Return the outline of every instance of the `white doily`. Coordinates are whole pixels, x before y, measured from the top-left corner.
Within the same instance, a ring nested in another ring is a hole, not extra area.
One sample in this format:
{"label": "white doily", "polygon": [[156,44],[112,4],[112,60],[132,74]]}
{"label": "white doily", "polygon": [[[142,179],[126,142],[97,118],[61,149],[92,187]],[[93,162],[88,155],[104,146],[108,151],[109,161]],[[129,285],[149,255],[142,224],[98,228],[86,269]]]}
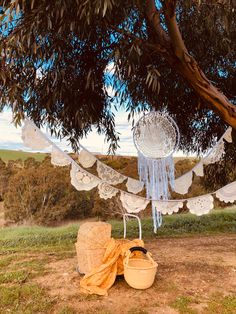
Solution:
{"label": "white doily", "polygon": [[184,194],[188,193],[188,191],[192,183],[192,171],[190,171],[180,177],[176,179],[175,178],[174,189],[175,192],[180,194]]}
{"label": "white doily", "polygon": [[225,203],[229,202],[234,203],[232,202],[236,201],[236,181],[233,182],[223,187],[217,191],[216,192],[216,197],[222,201],[227,202]]}
{"label": "white doily", "polygon": [[85,168],[89,168],[93,166],[96,161],[96,159],[94,155],[89,152],[85,150],[82,150],[80,153],[78,158],[81,165]]}
{"label": "white doily", "polygon": [[98,192],[100,197],[106,200],[107,199],[109,199],[116,195],[118,192],[118,190],[111,186],[105,183],[100,183],[98,186]]}
{"label": "white doily", "polygon": [[196,175],[201,177],[204,176],[204,170],[202,161],[200,161],[195,167],[194,165],[193,171]]}
{"label": "white doily", "polygon": [[79,191],[87,190],[85,191],[87,191],[92,189],[96,187],[101,181],[97,178],[89,173],[85,171],[80,167],[78,165],[72,164],[71,170],[70,172],[71,180],[71,184]]}
{"label": "white doily", "polygon": [[203,159],[203,164],[208,165],[208,164],[212,164],[217,162],[220,161],[223,156],[225,152],[224,142],[223,139],[217,143],[212,149],[208,155],[204,158]]}
{"label": "white doily", "polygon": [[143,198],[138,197],[131,194],[125,193],[126,192],[121,192],[120,199],[124,208],[129,213],[137,213],[145,209],[147,206],[149,202],[149,201]]}
{"label": "white doily", "polygon": [[227,142],[232,143],[232,127],[229,127],[226,131],[223,137]]}
{"label": "white doily", "polygon": [[66,166],[72,163],[70,159],[68,155],[68,158],[66,154],[63,154],[63,152],[55,146],[53,144],[52,148],[51,157],[51,163],[56,166]]}
{"label": "white doily", "polygon": [[140,192],[140,190],[141,192],[144,186],[144,183],[138,180],[132,179],[133,178],[128,178],[128,179],[126,183],[127,190],[132,193],[136,194]]}
{"label": "white doily", "polygon": [[29,120],[25,120],[24,123],[24,125],[22,129],[22,134],[21,136],[25,146],[30,147],[28,148],[40,150],[47,148],[51,145],[50,142],[47,141],[37,128],[37,127],[32,124]]}
{"label": "white doily", "polygon": [[108,166],[98,161],[97,164],[97,168],[98,176],[104,181],[112,185],[115,185],[123,182],[127,177],[117,172]]}
{"label": "white doily", "polygon": [[155,206],[158,211],[165,215],[166,214],[170,215],[179,211],[179,209],[183,207],[183,202],[177,201],[168,202],[160,201],[153,201]]}
{"label": "white doily", "polygon": [[155,159],[162,158],[172,155],[175,150],[176,150],[179,143],[179,133],[178,128],[174,120],[166,113],[162,112],[157,112],[153,111],[140,118],[134,128],[133,135],[134,139],[134,143],[137,149],[142,155],[146,157]]}
{"label": "white doily", "polygon": [[192,214],[194,214],[198,216],[200,216],[204,214],[207,214],[214,206],[213,201],[214,203],[214,199],[211,194],[207,195],[206,195],[193,198],[188,200],[187,202],[187,206]]}

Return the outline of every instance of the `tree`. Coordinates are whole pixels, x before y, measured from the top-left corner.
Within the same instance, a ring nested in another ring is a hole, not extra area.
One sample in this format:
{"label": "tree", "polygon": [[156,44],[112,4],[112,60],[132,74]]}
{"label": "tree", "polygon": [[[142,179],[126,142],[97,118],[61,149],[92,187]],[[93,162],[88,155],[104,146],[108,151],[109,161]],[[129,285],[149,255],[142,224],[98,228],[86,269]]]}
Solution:
{"label": "tree", "polygon": [[[131,118],[135,111],[146,110],[151,106],[157,109],[167,108],[177,121],[182,135],[182,149],[200,151],[205,149],[213,137],[223,132],[226,123],[236,129],[236,110],[233,89],[235,82],[235,0],[162,0],[126,0],[106,0],[102,1],[82,0],[55,1],[43,0],[16,0],[10,2],[0,1],[3,9],[1,31],[2,38],[0,48],[2,53],[1,72],[1,108],[14,103],[15,122],[19,123],[23,113],[28,115],[39,125],[48,122],[53,132],[62,136],[69,132],[71,142],[75,147],[78,138],[88,133],[94,124],[98,132],[103,132],[111,142],[111,148],[115,150],[119,136],[115,131],[114,116],[110,108],[115,105],[125,106]],[[106,86],[112,86],[115,92],[115,96],[109,95]],[[107,72],[107,68],[113,66],[112,74]],[[224,91],[219,92],[218,86]]]}
{"label": "tree", "polygon": [[10,177],[8,187],[4,197],[4,205],[5,217],[6,219],[14,222],[21,223],[26,221],[48,225],[68,219],[76,219],[88,217],[90,215],[93,204],[92,195],[87,192],[77,192],[70,183],[70,179],[68,167],[52,167],[46,158],[42,163],[33,162],[29,157],[28,162],[25,162],[26,167],[19,170]]}

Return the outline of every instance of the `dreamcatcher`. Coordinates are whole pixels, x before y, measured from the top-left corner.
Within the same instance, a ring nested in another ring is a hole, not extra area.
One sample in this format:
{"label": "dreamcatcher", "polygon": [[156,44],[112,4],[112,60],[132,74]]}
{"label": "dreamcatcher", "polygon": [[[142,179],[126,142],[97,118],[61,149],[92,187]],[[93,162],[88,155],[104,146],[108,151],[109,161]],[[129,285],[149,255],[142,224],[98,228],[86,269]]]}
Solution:
{"label": "dreamcatcher", "polygon": [[[173,153],[177,150],[179,143],[179,130],[174,120],[165,112],[156,112],[154,111],[141,117],[135,126],[133,133],[134,143],[138,151],[138,170],[140,179],[144,184],[146,188],[147,198],[154,200],[167,200],[169,197],[169,186],[173,191],[174,187],[174,168]],[[161,214],[156,207],[156,202],[152,202],[152,210],[154,226],[154,232],[156,232],[158,227],[161,225],[162,221]]]}

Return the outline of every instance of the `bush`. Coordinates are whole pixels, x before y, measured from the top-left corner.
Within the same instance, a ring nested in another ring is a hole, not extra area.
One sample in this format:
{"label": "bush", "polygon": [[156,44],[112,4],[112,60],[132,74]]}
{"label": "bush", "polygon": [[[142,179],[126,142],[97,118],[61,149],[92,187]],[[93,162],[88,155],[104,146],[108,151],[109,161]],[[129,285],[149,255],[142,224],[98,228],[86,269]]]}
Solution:
{"label": "bush", "polygon": [[67,219],[75,219],[88,217],[93,206],[92,200],[88,192],[79,192],[74,189],[70,182],[69,170],[68,167],[55,167],[51,166],[47,159],[42,163],[31,164],[30,168],[27,162],[27,167],[20,170],[12,176],[9,181],[8,191],[6,192],[4,206],[6,219],[17,223],[30,222],[48,225]]}

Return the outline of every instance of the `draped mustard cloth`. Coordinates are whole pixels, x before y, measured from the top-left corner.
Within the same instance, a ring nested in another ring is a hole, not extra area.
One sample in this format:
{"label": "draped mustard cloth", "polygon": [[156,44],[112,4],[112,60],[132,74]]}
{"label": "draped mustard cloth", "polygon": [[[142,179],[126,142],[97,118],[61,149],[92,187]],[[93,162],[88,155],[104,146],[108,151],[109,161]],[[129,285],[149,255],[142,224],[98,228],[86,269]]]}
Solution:
{"label": "draped mustard cloth", "polygon": [[[144,241],[137,239],[131,241],[124,239],[120,240],[116,240],[112,238],[108,241],[106,250],[104,255],[103,260],[101,265],[93,269],[90,273],[86,274],[80,282],[81,292],[89,294],[95,294],[104,296],[108,294],[108,291],[114,283],[117,275],[122,275],[124,272],[123,261],[125,254],[127,250],[134,246],[144,246]],[[135,255],[140,256],[141,252],[134,252]]]}

